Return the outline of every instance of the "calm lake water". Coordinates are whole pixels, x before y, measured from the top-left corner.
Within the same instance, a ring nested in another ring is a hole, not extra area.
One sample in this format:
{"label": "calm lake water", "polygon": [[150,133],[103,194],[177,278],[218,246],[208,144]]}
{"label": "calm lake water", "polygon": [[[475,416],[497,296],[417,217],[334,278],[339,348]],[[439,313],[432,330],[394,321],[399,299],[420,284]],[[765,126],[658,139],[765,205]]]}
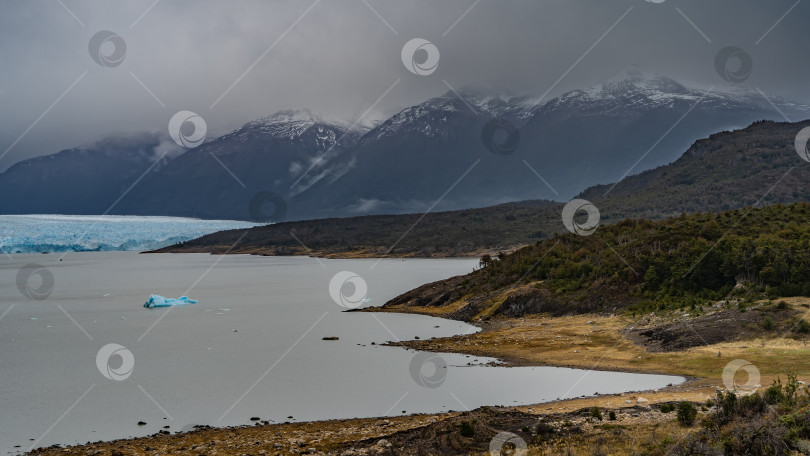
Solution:
{"label": "calm lake water", "polygon": [[[488,359],[451,354],[432,355],[378,345],[387,341],[445,336],[477,330],[461,322],[412,315],[348,313],[330,295],[330,279],[341,271],[353,271],[367,285],[366,305],[377,305],[415,286],[472,271],[476,260],[320,260],[302,257],[213,256],[204,254],[139,254],[132,252],[91,252],[62,254],[1,256],[0,266],[0,452],[26,451],[34,445],[68,444],[152,434],[168,424],[175,431],[196,423],[220,426],[249,424],[251,416],[276,422],[391,415],[466,409],[486,405],[532,404],[564,397],[651,389],[684,381],[681,377],[602,372],[543,367],[508,368],[482,366]],[[186,293],[200,303],[182,307],[147,309],[141,306],[151,293],[176,298]],[[356,300],[353,285],[342,287],[342,296]],[[20,269],[31,262],[46,269]],[[338,341],[321,340],[334,335]]]}

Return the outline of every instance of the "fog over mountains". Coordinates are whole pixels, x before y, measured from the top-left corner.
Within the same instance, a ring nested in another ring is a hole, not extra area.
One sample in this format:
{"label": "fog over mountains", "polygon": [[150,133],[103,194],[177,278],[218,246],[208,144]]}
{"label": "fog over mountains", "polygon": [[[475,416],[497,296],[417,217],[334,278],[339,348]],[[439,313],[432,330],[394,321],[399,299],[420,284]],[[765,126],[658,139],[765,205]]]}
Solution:
{"label": "fog over mountains", "polygon": [[[17,163],[0,176],[0,191],[16,196],[0,201],[1,213],[33,213],[167,215],[210,218],[282,220],[467,208],[528,199],[566,200],[590,186],[615,181],[677,159],[696,140],[718,131],[745,126],[756,120],[801,120],[810,117],[810,107],[740,87],[713,87],[678,81],[633,66],[606,81],[538,104],[536,97],[506,95],[479,90],[452,91],[401,111],[374,126],[359,126],[321,117],[304,109],[284,111],[256,120],[191,150],[181,149],[162,133],[103,139],[92,147],[71,149]],[[261,210],[262,199],[269,201]]]}

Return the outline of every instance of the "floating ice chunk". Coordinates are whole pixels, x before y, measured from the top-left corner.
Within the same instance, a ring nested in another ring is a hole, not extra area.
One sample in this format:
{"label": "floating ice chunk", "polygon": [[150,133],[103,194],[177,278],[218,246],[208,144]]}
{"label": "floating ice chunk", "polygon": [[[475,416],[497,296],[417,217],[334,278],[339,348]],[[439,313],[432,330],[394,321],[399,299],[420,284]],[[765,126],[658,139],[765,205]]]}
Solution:
{"label": "floating ice chunk", "polygon": [[193,304],[198,303],[198,301],[191,299],[186,296],[174,299],[175,298],[166,298],[162,296],[158,295],[152,294],[145,303],[143,307],[149,308],[162,307],[166,307],[182,305]]}

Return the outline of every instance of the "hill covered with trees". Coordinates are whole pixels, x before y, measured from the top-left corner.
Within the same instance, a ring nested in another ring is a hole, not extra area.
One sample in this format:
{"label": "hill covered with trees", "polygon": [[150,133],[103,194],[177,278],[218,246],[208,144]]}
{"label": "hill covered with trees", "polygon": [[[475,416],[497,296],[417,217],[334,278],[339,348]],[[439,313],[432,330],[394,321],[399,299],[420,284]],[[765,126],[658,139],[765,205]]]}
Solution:
{"label": "hill covered with trees", "polygon": [[612,225],[600,226],[592,236],[556,235],[498,258],[482,258],[481,268],[469,274],[426,285],[393,299],[386,306],[408,307],[421,306],[448,307],[456,318],[474,320],[500,314],[512,317],[535,313],[548,313],[559,315],[593,312],[610,312],[626,309],[642,312],[660,309],[701,306],[733,296],[761,297],[810,296],[810,203],[798,203],[681,216],[658,221],[628,219]]}

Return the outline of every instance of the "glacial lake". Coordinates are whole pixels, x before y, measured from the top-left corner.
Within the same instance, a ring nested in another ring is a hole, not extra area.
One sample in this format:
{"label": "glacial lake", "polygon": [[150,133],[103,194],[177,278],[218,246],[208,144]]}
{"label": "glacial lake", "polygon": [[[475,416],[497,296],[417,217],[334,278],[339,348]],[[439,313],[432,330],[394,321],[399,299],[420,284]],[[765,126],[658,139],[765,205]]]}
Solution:
{"label": "glacial lake", "polygon": [[[153,434],[168,424],[173,432],[195,424],[226,426],[250,424],[251,416],[274,422],[399,415],[406,413],[464,410],[485,405],[533,404],[567,397],[653,389],[684,381],[682,377],[589,371],[547,367],[483,367],[489,359],[453,354],[434,355],[379,345],[387,341],[446,336],[478,330],[465,323],[415,315],[349,313],[330,296],[330,280],[339,272],[350,271],[367,285],[366,305],[381,305],[389,299],[419,285],[472,271],[476,259],[394,259],[322,260],[304,257],[215,256],[204,254],[138,254],[134,252],[87,252],[79,253],[2,255],[0,264],[0,452],[13,454],[41,446],[79,443]],[[200,303],[179,307],[148,309],[141,307],[151,293],[175,298],[187,293]],[[337,296],[357,300],[355,285],[345,285]]]}

